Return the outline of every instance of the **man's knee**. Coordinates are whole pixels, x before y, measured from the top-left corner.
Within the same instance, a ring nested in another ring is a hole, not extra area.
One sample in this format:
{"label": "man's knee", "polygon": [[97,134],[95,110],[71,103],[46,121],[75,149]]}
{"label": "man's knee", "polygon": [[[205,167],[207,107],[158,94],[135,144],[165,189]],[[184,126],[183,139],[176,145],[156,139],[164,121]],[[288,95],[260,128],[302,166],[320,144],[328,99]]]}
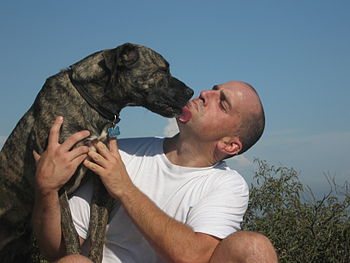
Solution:
{"label": "man's knee", "polygon": [[213,254],[211,261],[212,263],[219,262],[230,262],[235,263],[240,262],[251,263],[255,262],[266,263],[278,263],[277,255],[273,246],[269,239],[265,236],[256,232],[246,231],[240,231],[232,234],[220,242]]}
{"label": "man's knee", "polygon": [[69,255],[62,258],[54,262],[55,263],[92,263],[92,261],[88,259],[88,258],[81,255],[75,254],[73,255]]}

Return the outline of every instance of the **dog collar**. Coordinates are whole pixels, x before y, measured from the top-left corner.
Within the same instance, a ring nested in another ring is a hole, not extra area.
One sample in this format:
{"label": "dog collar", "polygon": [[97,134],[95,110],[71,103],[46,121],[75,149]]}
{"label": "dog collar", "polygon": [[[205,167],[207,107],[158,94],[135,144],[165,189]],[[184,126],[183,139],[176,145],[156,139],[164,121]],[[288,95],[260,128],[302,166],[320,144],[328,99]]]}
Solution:
{"label": "dog collar", "polygon": [[[120,121],[119,115],[118,113],[114,113],[112,112],[108,109],[99,104],[86,90],[79,82],[74,80],[72,76],[73,72],[72,68],[68,69],[68,73],[71,83],[87,103],[103,117],[111,122],[113,126],[113,128],[117,127],[119,127],[115,125]],[[119,128],[118,131],[119,133]]]}

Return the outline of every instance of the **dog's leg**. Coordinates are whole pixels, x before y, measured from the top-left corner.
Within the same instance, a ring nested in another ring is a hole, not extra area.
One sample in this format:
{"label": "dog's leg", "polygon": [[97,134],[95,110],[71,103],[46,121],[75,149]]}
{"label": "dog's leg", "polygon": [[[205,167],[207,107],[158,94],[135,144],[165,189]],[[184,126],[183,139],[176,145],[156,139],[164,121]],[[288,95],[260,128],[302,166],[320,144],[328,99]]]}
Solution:
{"label": "dog's leg", "polygon": [[93,196],[91,204],[91,211],[89,229],[89,236],[91,243],[89,254],[89,258],[95,263],[101,263],[103,255],[103,247],[105,239],[106,228],[111,210],[116,202],[108,193],[98,176],[94,176],[94,189]]}
{"label": "dog's leg", "polygon": [[66,249],[66,253],[67,255],[72,254],[80,254],[81,251],[80,246],[79,237],[76,231],[71,214],[69,206],[67,193],[66,191],[62,189],[62,193],[60,193],[60,198],[59,196],[60,201],[61,213],[61,227]]}

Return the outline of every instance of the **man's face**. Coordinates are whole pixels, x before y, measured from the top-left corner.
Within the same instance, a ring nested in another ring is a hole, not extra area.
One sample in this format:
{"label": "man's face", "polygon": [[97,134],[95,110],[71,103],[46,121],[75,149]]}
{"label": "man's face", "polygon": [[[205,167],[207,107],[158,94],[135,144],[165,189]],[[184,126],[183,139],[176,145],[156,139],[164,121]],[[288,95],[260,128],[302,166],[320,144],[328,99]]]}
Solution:
{"label": "man's face", "polygon": [[212,140],[212,139],[216,140],[225,136],[233,136],[235,132],[239,127],[243,107],[242,103],[247,99],[247,88],[244,83],[238,82],[230,82],[214,86],[212,90],[206,90],[201,92],[199,97],[192,99],[187,105],[184,110],[184,115],[178,119],[179,121],[186,124],[191,130],[197,133],[197,135],[204,139]]}

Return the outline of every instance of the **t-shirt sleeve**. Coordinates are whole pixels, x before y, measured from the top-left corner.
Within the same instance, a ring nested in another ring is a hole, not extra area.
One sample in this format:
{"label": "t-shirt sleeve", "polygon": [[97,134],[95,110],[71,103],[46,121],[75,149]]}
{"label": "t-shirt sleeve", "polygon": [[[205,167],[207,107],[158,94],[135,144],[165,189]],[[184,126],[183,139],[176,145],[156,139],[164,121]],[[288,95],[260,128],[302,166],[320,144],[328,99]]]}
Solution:
{"label": "t-shirt sleeve", "polygon": [[229,176],[226,176],[225,180],[221,180],[220,184],[213,187],[212,191],[191,208],[188,214],[186,222],[195,232],[199,232],[215,236],[222,239],[226,237],[230,234],[239,230],[243,217],[248,205],[249,194],[249,190],[248,186],[243,178],[239,176],[239,178],[233,178]]}
{"label": "t-shirt sleeve", "polygon": [[69,201],[69,204],[73,220],[73,222],[78,234],[81,238],[86,239],[88,231],[90,216],[90,203],[92,195],[92,187],[90,182],[87,183],[80,187],[74,195]]}

